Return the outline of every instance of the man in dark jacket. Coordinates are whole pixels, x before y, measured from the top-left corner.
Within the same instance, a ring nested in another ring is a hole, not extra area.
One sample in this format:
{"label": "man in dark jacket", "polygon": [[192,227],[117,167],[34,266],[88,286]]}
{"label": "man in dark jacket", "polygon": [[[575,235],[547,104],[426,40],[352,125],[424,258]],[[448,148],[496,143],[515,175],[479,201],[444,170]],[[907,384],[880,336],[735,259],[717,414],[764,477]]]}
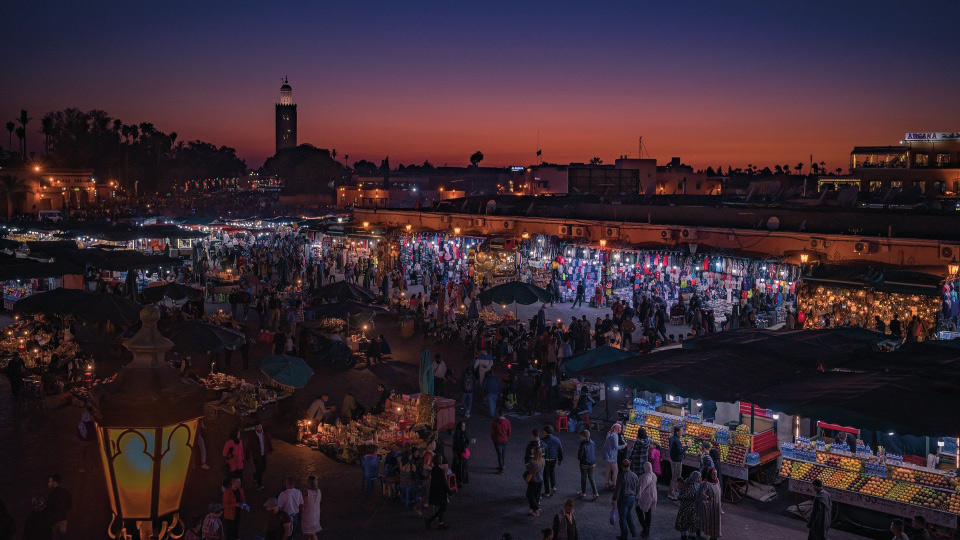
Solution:
{"label": "man in dark jacket", "polygon": [[525,464],[529,463],[532,459],[534,450],[539,447],[543,451],[544,449],[539,436],[539,432],[537,429],[533,429],[531,433],[531,439],[528,444],[525,450],[524,459]]}
{"label": "man in dark jacket", "polygon": [[671,470],[671,478],[668,499],[675,500],[678,494],[678,482],[680,478],[682,470],[682,461],[687,448],[682,443],[680,435],[680,426],[673,426],[673,433],[669,440],[669,458]]}
{"label": "man in dark jacket", "polygon": [[48,478],[48,486],[50,489],[45,502],[47,512],[48,522],[52,524],[52,534],[53,540],[59,540],[66,538],[67,528],[67,515],[72,506],[72,499],[69,491],[65,488],[61,486],[61,479],[60,475],[53,475]]}
{"label": "man in dark jacket", "polygon": [[585,429],[580,432],[580,444],[578,450],[578,460],[580,465],[581,477],[581,490],[578,496],[585,497],[587,493],[586,490],[588,480],[593,492],[593,500],[596,500],[599,496],[594,477],[594,471],[596,463],[596,446],[590,435],[590,431]]}
{"label": "man in dark jacket", "polygon": [[263,428],[262,423],[258,421],[255,425],[254,431],[249,437],[244,446],[248,458],[252,459],[255,469],[254,478],[260,492],[264,489],[263,476],[266,466],[267,456],[273,452],[272,441],[270,436]]}
{"label": "man in dark jacket", "polygon": [[813,486],[816,494],[808,523],[809,534],[808,535],[808,540],[826,540],[827,535],[831,522],[831,516],[832,504],[829,494],[823,490],[822,480],[814,479]]}
{"label": "man in dark jacket", "polygon": [[544,451],[544,485],[545,497],[550,497],[557,489],[555,468],[562,464],[563,456],[563,451],[561,441],[554,434],[554,427],[551,425],[546,425],[543,430],[545,435],[542,439]]}

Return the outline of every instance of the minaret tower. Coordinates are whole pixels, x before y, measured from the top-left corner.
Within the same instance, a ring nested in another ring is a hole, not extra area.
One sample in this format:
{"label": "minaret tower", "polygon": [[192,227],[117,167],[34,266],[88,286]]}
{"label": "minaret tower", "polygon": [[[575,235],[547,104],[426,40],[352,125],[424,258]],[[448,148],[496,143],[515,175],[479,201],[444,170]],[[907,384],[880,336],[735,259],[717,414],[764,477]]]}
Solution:
{"label": "minaret tower", "polygon": [[297,146],[297,110],[292,98],[292,89],[285,76],[281,90],[281,96],[280,101],[276,106],[276,150],[279,154],[280,150],[287,148],[293,148]]}

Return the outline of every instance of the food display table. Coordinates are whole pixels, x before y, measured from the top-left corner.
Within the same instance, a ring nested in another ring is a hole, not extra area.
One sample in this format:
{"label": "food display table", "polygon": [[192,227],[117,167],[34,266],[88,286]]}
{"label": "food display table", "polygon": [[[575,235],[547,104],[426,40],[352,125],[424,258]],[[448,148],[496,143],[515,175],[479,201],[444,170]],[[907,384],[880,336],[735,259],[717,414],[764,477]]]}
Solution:
{"label": "food display table", "polygon": [[960,513],[960,494],[955,473],[915,465],[898,461],[888,461],[885,454],[874,455],[868,452],[854,453],[819,449],[804,441],[796,444],[783,443],[784,458],[778,475],[788,480],[788,490],[798,494],[813,495],[812,481],[820,479],[835,501],[879,512],[907,518],[922,514],[929,523],[945,529],[957,529],[957,518]]}
{"label": "food display table", "polygon": [[[678,425],[682,426],[682,442],[688,448],[682,464],[698,469],[700,465],[698,453],[702,442],[708,442],[717,446],[721,456],[721,461],[717,466],[724,479],[724,495],[729,502],[737,503],[745,496],[749,488],[749,480],[757,477],[781,455],[777,447],[766,448],[761,452],[750,452],[750,445],[765,446],[765,435],[738,431],[730,432],[727,427],[706,422],[694,423],[687,418],[662,412],[663,405],[658,410],[631,411],[624,432],[624,437],[634,441],[641,426],[646,429],[648,436],[654,439],[662,449],[668,449],[673,426]],[[748,426],[742,424],[739,430]],[[748,463],[748,453],[751,458]]]}

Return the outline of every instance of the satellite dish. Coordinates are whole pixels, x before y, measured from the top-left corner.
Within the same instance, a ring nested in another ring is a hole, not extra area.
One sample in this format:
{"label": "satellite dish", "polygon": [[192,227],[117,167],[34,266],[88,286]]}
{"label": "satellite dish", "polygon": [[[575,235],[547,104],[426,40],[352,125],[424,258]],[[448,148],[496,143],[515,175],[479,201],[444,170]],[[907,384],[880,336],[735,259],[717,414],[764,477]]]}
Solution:
{"label": "satellite dish", "polygon": [[780,225],[780,221],[778,217],[774,216],[767,219],[767,229],[770,231],[774,231],[778,230]]}
{"label": "satellite dish", "polygon": [[486,214],[490,215],[494,213],[495,213],[497,205],[495,200],[489,200],[486,205]]}

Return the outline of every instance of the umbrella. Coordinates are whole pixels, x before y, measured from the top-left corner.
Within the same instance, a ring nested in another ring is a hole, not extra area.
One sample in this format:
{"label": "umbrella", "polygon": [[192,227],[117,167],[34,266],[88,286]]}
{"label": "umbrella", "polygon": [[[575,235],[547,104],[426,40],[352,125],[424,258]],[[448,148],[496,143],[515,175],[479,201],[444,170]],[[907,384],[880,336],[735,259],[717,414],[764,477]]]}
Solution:
{"label": "umbrella", "polygon": [[352,300],[360,302],[373,302],[376,298],[375,294],[369,290],[345,281],[339,281],[321,287],[313,294],[317,297],[335,299],[339,301]]}
{"label": "umbrella", "polygon": [[244,334],[225,327],[202,321],[193,320],[171,326],[163,334],[175,343],[175,349],[181,352],[193,351],[203,353],[219,352],[225,349],[234,350],[245,342]]}
{"label": "umbrella", "polygon": [[318,333],[312,333],[315,344],[315,350],[321,360],[329,361],[333,366],[350,364],[353,356],[353,352],[347,344],[342,341],[328,338]]}
{"label": "umbrella", "polygon": [[203,291],[177,282],[173,282],[168,284],[157,287],[151,287],[144,290],[142,294],[142,299],[146,302],[152,303],[160,301],[164,298],[168,298],[175,301],[187,300],[192,301],[200,300],[204,295]]}
{"label": "umbrella", "polygon": [[529,305],[538,302],[551,302],[551,295],[547,290],[534,285],[517,281],[512,281],[496,286],[490,288],[480,293],[479,298],[482,305],[488,305],[492,303],[505,304],[517,303],[524,305]]}
{"label": "umbrella", "polygon": [[296,388],[303,388],[312,376],[314,372],[304,361],[302,358],[285,355],[270,355],[263,358],[261,362],[261,369],[264,374],[274,381],[281,385]]}
{"label": "umbrella", "polygon": [[420,393],[434,395],[434,378],[432,366],[432,356],[429,349],[422,349],[421,358],[419,379]]}
{"label": "umbrella", "polygon": [[588,368],[599,366],[621,361],[627,358],[631,358],[636,356],[636,354],[623,349],[616,348],[605,344],[595,348],[576,355],[562,359],[562,368],[569,373],[575,373]]}
{"label": "umbrella", "polygon": [[14,312],[28,314],[41,313],[48,316],[71,316],[82,322],[89,323],[111,322],[117,325],[134,325],[139,319],[140,305],[119,295],[107,293],[91,293],[78,290],[58,288],[54,290],[36,294],[15,303]]}

